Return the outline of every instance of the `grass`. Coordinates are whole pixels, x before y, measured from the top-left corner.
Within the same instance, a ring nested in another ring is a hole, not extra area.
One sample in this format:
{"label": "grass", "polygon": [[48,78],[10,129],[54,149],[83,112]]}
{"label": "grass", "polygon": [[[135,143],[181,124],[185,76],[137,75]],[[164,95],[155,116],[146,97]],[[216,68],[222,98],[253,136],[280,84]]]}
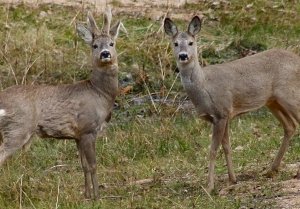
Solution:
{"label": "grass", "polygon": [[[176,68],[168,41],[159,30],[161,22],[155,22],[143,17],[135,18],[119,15],[130,35],[121,34],[117,46],[119,54],[120,80],[121,86],[132,85],[133,91],[129,94],[119,96],[117,100],[119,106],[115,111],[106,135],[97,141],[98,178],[101,184],[101,200],[94,202],[83,199],[83,175],[78,158],[75,143],[71,141],[35,139],[29,152],[17,152],[0,170],[0,208],[148,208],[239,208],[243,206],[247,208],[274,208],[274,202],[269,200],[281,194],[279,182],[291,178],[292,173],[284,169],[275,179],[267,179],[261,175],[268,167],[279,147],[282,131],[279,124],[266,109],[240,117],[232,121],[230,133],[231,137],[235,170],[241,183],[237,188],[222,195],[223,191],[227,189],[227,172],[223,152],[219,151],[216,169],[216,177],[217,194],[210,196],[205,191],[211,129],[210,125],[197,118],[192,110],[178,109],[185,96],[176,72]],[[90,70],[89,49],[76,35],[73,20],[85,21],[86,9],[54,5],[44,5],[34,8],[23,5],[11,6],[2,4],[0,10],[0,88],[4,89],[15,84],[50,84],[69,83],[88,78]],[[296,14],[300,11],[300,6],[291,2],[273,1],[249,1],[243,0],[214,6],[208,0],[195,5],[187,4],[182,10],[188,14],[198,10],[204,11],[205,19],[199,41],[199,48],[202,52],[202,65],[220,63],[242,57],[249,50],[260,51],[275,47],[286,48],[299,54],[300,20]],[[291,146],[284,159],[285,164],[296,163],[299,159],[300,143],[298,134],[291,141]],[[168,96],[168,105],[157,102],[155,108],[148,97],[148,90],[153,94],[153,99],[164,99]],[[138,180],[153,179],[151,183],[137,184]],[[129,73],[134,78],[128,82],[123,82]],[[144,99],[142,103],[134,105],[134,99]],[[187,24],[178,20],[181,29]],[[101,21],[101,15],[96,15],[96,20]]]}
{"label": "grass", "polygon": [[[240,201],[245,201],[245,197],[240,200],[235,200],[234,193],[225,197],[213,196],[211,200],[204,190],[207,173],[207,156],[209,141],[210,127],[199,119],[189,116],[182,115],[174,119],[166,118],[147,118],[141,121],[133,120],[129,123],[121,123],[115,122],[110,128],[105,138],[100,138],[97,144],[98,176],[102,183],[101,192],[103,199],[95,203],[82,201],[83,195],[83,176],[77,157],[75,144],[70,141],[51,141],[37,139],[32,146],[31,151],[27,153],[18,153],[4,166],[2,172],[8,175],[1,175],[1,191],[0,205],[5,208],[16,208],[20,201],[20,191],[22,191],[23,206],[31,207],[31,202],[37,208],[54,208],[58,196],[60,208],[92,208],[149,208],[239,208],[241,205]],[[262,111],[263,116],[251,115],[243,117],[241,121],[235,119],[232,124],[232,147],[234,151],[234,162],[240,179],[244,175],[251,175],[250,179],[258,181],[263,187],[260,195],[270,197],[274,195],[268,183],[280,180],[282,176],[292,174],[283,172],[275,179],[266,183],[266,179],[260,174],[270,162],[270,155],[278,150],[280,133],[277,122],[272,120],[272,116]],[[217,189],[227,188],[226,175],[226,168],[222,152],[220,151],[217,162]],[[299,143],[293,143],[292,151],[287,153],[285,163],[295,163],[296,152],[300,147]],[[143,185],[130,185],[131,181],[154,178],[154,182]],[[245,193],[248,199],[243,205],[251,205],[252,195]],[[243,145],[243,151],[236,151],[235,147]],[[263,136],[256,138],[260,132]]]}

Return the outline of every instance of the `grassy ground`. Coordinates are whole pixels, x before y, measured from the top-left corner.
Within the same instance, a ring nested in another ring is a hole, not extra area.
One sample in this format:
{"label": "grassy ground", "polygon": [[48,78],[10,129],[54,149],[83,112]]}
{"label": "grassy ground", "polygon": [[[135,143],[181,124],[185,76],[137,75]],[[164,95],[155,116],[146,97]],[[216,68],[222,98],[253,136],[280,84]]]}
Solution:
{"label": "grassy ground", "polygon": [[[300,149],[299,134],[294,137],[289,150],[285,157],[282,172],[273,179],[266,179],[262,174],[274,157],[279,147],[282,131],[277,121],[265,109],[246,115],[234,120],[231,125],[231,137],[235,170],[240,181],[237,187],[232,188],[227,185],[226,167],[223,153],[219,152],[216,169],[217,177],[216,182],[217,194],[210,196],[205,191],[207,171],[210,128],[208,124],[195,117],[193,110],[178,108],[185,97],[177,74],[168,41],[160,31],[160,23],[142,17],[132,18],[124,14],[118,16],[123,22],[130,35],[121,34],[117,46],[119,54],[120,76],[121,87],[131,86],[133,90],[130,94],[120,95],[117,100],[118,106],[105,136],[99,139],[97,144],[98,176],[102,198],[96,202],[83,200],[83,177],[74,142],[59,140],[35,140],[28,153],[17,152],[0,170],[0,208],[157,208],[276,208],[274,198],[283,194],[280,182],[291,178],[293,174],[285,165],[298,162]],[[48,5],[44,5],[34,8],[22,5],[16,6],[0,5],[0,89],[16,84],[70,83],[87,78],[90,72],[89,49],[76,35],[73,21],[85,20],[86,9]],[[202,52],[201,59],[203,65],[220,63],[242,57],[250,53],[276,47],[285,48],[300,54],[300,4],[295,1],[249,1],[243,0],[214,4],[210,1],[193,5],[188,4],[180,10],[190,14],[199,10],[203,11],[205,19],[199,41],[199,48]],[[153,105],[148,98],[149,91],[157,101],[167,98],[168,104],[157,102]],[[178,20],[183,28],[187,24]],[[133,79],[126,82],[129,74]],[[96,16],[97,20],[101,21],[101,15]],[[136,100],[143,101],[136,105]]]}

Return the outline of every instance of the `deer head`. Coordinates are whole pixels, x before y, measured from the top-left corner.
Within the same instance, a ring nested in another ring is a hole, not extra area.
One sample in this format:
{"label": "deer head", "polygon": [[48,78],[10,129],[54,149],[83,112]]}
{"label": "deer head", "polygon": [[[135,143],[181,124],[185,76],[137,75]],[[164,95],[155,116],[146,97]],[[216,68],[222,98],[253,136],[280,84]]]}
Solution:
{"label": "deer head", "polygon": [[79,35],[86,43],[90,45],[92,49],[92,53],[93,61],[94,66],[99,67],[113,64],[117,62],[117,53],[115,47],[115,42],[119,32],[120,25],[120,21],[111,27],[111,23],[112,15],[109,7],[104,14],[104,22],[101,31],[98,28],[94,18],[89,11],[87,21],[87,27],[81,24],[77,24],[77,30]]}
{"label": "deer head", "polygon": [[164,21],[164,29],[166,34],[171,38],[173,47],[173,51],[178,65],[184,65],[190,63],[196,59],[197,59],[197,53],[196,34],[200,31],[201,27],[201,22],[200,17],[197,16],[193,17],[190,23],[186,32],[179,32],[176,25],[175,24],[170,18],[166,18]]}

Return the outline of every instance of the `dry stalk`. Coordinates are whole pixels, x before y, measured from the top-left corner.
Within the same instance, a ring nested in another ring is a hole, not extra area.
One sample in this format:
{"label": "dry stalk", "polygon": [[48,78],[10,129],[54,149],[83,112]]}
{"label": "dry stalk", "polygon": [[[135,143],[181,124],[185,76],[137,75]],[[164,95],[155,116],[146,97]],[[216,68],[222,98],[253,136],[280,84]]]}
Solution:
{"label": "dry stalk", "polygon": [[184,102],[188,97],[187,95],[184,100],[180,103],[172,115],[171,118],[173,118],[183,104]]}
{"label": "dry stalk", "polygon": [[58,209],[59,205],[58,203],[59,201],[60,187],[60,180],[59,178],[57,190],[56,204],[55,208]]}
{"label": "dry stalk", "polygon": [[5,62],[8,64],[10,71],[12,74],[14,78],[16,86],[17,84],[18,86],[18,81],[16,77],[16,75],[13,68],[11,64],[5,55],[2,50],[0,50],[1,54],[3,57]]}
{"label": "dry stalk", "polygon": [[123,23],[121,21],[120,26],[120,30],[124,32],[126,35],[127,38],[128,36],[128,32]]}
{"label": "dry stalk", "polygon": [[166,13],[164,15],[162,19],[160,28],[158,29],[156,33],[160,33],[163,32],[164,22],[165,18],[168,16],[169,10],[169,8]]}
{"label": "dry stalk", "polygon": [[7,10],[6,19],[5,28],[7,28],[7,30],[5,40],[5,44],[4,49],[5,53],[6,53],[8,49],[8,45],[7,44],[10,36],[10,32],[12,32],[8,29],[10,29],[10,27],[8,23],[9,13],[10,8],[10,4],[9,3]]}
{"label": "dry stalk", "polygon": [[211,201],[215,204],[215,202],[211,196],[205,188],[201,185],[200,184],[201,187],[208,196]]}
{"label": "dry stalk", "polygon": [[[145,37],[147,37],[148,37],[149,34],[148,33],[151,28],[152,28],[153,24],[150,24],[147,28],[146,26],[147,29],[145,33]],[[139,46],[139,48],[142,47],[147,39],[145,38],[144,40],[144,42],[143,40]],[[142,30],[145,28],[138,28],[140,29],[136,29],[138,30]]]}
{"label": "dry stalk", "polygon": [[26,78],[28,73],[31,68],[40,57],[42,55],[39,55],[31,64],[27,65],[26,69],[25,67],[25,72],[23,76],[21,84],[26,84]]}
{"label": "dry stalk", "polygon": [[44,69],[38,73],[36,77],[35,75],[35,79],[31,82],[31,85],[33,85],[37,79],[42,75],[40,74],[43,74],[45,70]]}
{"label": "dry stalk", "polygon": [[22,193],[23,189],[22,190],[23,182],[23,175],[25,174],[22,174],[20,178],[20,182],[19,193],[19,208],[22,209],[22,197],[23,191]]}
{"label": "dry stalk", "polygon": [[158,54],[159,63],[160,65],[161,77],[164,84],[165,76],[165,71],[162,65],[162,62],[160,56]]}
{"label": "dry stalk", "polygon": [[81,11],[78,11],[69,24],[70,27],[72,24],[73,24],[77,17],[80,12]]}
{"label": "dry stalk", "polygon": [[179,73],[177,73],[175,79],[174,79],[170,88],[163,102],[164,103],[165,103],[172,89],[175,84],[176,81],[179,75]]}
{"label": "dry stalk", "polygon": [[100,198],[102,199],[121,199],[124,197],[122,196],[116,196],[110,195],[112,196],[104,196]]}
{"label": "dry stalk", "polygon": [[49,168],[44,171],[44,173],[50,172],[52,170],[58,168],[68,167],[70,165],[66,164],[62,164],[60,165],[56,165]]}
{"label": "dry stalk", "polygon": [[34,209],[36,209],[36,208],[31,200],[27,194],[23,189],[22,186],[23,188],[23,178],[24,174],[22,174],[19,179],[18,179],[16,183],[18,183],[20,180],[20,184],[19,193],[20,191],[19,199],[20,203],[19,204],[19,208],[22,209],[23,194],[22,196],[23,193],[27,199],[28,198],[29,201],[31,205]]}
{"label": "dry stalk", "polygon": [[36,207],[34,205],[32,201],[27,194],[28,193],[26,193],[23,191],[22,190],[23,193],[28,199],[31,205],[34,209],[36,209]]}
{"label": "dry stalk", "polygon": [[160,113],[159,112],[156,106],[151,93],[147,84],[143,76],[141,76],[141,78],[143,81],[144,85],[151,100],[151,102],[156,112],[156,113]]}
{"label": "dry stalk", "polygon": [[141,185],[148,184],[154,182],[154,179],[153,178],[149,178],[147,179],[143,179],[135,181],[130,182],[129,185],[132,185],[130,186],[135,185]]}
{"label": "dry stalk", "polygon": [[175,208],[185,208],[183,206],[176,202],[165,196],[161,196],[168,201],[173,203],[174,204],[178,206],[178,207]]}

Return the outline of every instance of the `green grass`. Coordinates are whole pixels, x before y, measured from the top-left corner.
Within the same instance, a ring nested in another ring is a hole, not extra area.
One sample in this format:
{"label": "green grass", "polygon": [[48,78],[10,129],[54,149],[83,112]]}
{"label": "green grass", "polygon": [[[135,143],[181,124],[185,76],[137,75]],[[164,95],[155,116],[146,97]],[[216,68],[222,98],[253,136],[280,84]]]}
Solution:
{"label": "green grass", "polygon": [[[0,170],[0,208],[57,208],[103,208],[239,208],[243,206],[250,208],[272,208],[274,196],[281,194],[279,181],[292,178],[293,173],[285,169],[273,179],[267,179],[261,175],[272,161],[280,145],[282,130],[276,119],[265,109],[243,116],[232,121],[230,132],[233,152],[234,168],[241,183],[234,189],[221,196],[222,190],[228,188],[225,162],[223,151],[218,153],[216,169],[216,180],[217,194],[210,196],[205,192],[211,129],[210,125],[197,118],[192,110],[177,110],[178,104],[186,97],[178,78],[167,97],[176,103],[169,105],[156,104],[156,111],[150,101],[140,105],[132,105],[132,99],[149,95],[140,78],[142,74],[146,75],[146,84],[151,93],[156,93],[157,98],[165,98],[176,77],[175,64],[167,38],[158,31],[161,22],[154,22],[144,17],[132,18],[123,15],[116,18],[121,18],[129,33],[128,37],[121,33],[116,46],[119,53],[120,81],[130,72],[134,79],[129,85],[133,85],[133,92],[128,95],[120,95],[117,100],[120,107],[115,111],[106,135],[97,141],[98,178],[101,185],[101,199],[95,202],[84,200],[83,193],[83,175],[78,158],[74,141],[35,139],[29,152],[17,152]],[[76,35],[72,20],[77,15],[76,21],[85,21],[86,11],[81,8],[45,5],[34,8],[23,5],[16,6],[0,5],[0,90],[17,83],[54,84],[69,83],[88,78],[90,70],[90,49]],[[196,5],[187,4],[183,9],[188,14],[201,9],[205,17],[198,45],[202,53],[201,57],[204,64],[220,63],[242,57],[244,51],[251,50],[260,51],[275,47],[286,48],[299,54],[300,23],[299,18],[300,6],[291,2],[274,1],[254,1],[253,5],[246,8],[252,1],[231,1],[231,5],[212,6],[210,1],[204,1]],[[292,139],[291,146],[284,159],[285,164],[299,162],[300,143],[298,134]],[[138,180],[154,178],[154,182],[140,185],[130,183]],[[186,27],[186,23],[178,20],[180,28]],[[98,13],[95,18],[100,22],[103,18]],[[40,16],[42,10],[48,14],[44,17]]]}
{"label": "green grass", "polygon": [[[51,208],[55,206],[58,194],[58,202],[62,208],[88,208],[92,207],[111,208],[201,208],[239,208],[242,201],[248,200],[241,205],[251,205],[252,196],[244,190],[245,196],[240,199],[235,199],[235,191],[225,197],[213,196],[211,200],[204,190],[207,173],[207,157],[209,142],[210,127],[199,119],[189,116],[182,115],[175,118],[148,118],[138,121],[134,120],[124,123],[113,121],[105,138],[99,138],[97,143],[98,177],[103,186],[100,191],[103,199],[95,203],[82,201],[83,197],[83,176],[77,156],[75,143],[71,141],[60,141],[36,139],[29,152],[16,154],[3,168],[1,177],[0,206],[7,208],[16,208],[20,200],[20,191],[22,191],[23,206],[31,207],[31,202],[37,208]],[[234,120],[231,125],[232,146],[233,150],[238,146],[243,146],[243,151],[234,151],[234,156],[235,169],[239,178],[243,179],[243,175],[251,175],[250,179],[242,180],[242,183],[251,184],[251,179],[257,181],[262,187],[261,194],[266,198],[274,195],[266,182],[275,182],[285,175],[290,178],[291,173],[283,172],[272,181],[266,179],[261,174],[271,161],[270,155],[278,150],[280,133],[277,122],[268,114],[263,111],[258,115],[243,116],[241,120]],[[223,153],[219,152],[216,169],[217,177],[216,185],[218,190],[227,187],[226,168]],[[299,143],[293,142],[291,151],[286,154],[285,163],[294,163],[297,157],[297,151],[300,147]],[[130,185],[130,182],[149,178],[157,179],[153,183],[142,185]],[[257,137],[260,132],[262,136]]]}

